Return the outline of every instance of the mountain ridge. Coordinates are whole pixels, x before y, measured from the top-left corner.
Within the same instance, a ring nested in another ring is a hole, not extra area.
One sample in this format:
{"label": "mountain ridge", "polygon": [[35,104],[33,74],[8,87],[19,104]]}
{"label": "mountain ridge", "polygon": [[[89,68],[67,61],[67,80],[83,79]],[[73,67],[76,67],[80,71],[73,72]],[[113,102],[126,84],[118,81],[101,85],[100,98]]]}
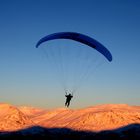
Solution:
{"label": "mountain ridge", "polygon": [[125,104],[111,104],[97,105],[84,108],[80,109],[58,108],[54,109],[46,109],[31,107],[23,106],[25,107],[17,106],[18,107],[9,104],[5,104],[1,103],[0,106],[0,131],[10,131],[22,129],[27,127],[31,127],[37,125],[42,127],[51,128],[66,128],[79,131],[92,131],[96,132],[106,130],[110,130],[119,128],[130,124],[134,124],[135,123],[140,124],[140,106],[132,106]]}

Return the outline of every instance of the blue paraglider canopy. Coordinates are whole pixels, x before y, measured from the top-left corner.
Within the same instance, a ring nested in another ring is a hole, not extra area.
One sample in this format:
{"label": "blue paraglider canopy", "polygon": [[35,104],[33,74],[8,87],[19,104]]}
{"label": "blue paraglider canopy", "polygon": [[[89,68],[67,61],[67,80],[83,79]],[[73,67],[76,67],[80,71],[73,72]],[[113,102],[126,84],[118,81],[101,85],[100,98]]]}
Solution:
{"label": "blue paraglider canopy", "polygon": [[40,39],[36,45],[36,47],[37,49],[40,45],[41,44],[44,42],[51,40],[58,39],[68,39],[80,42],[81,43],[88,45],[90,47],[95,49],[103,55],[105,56],[108,61],[112,61],[112,56],[109,50],[100,43],[94,39],[86,35],[80,33],[70,32],[57,32],[59,33],[54,33],[46,36]]}

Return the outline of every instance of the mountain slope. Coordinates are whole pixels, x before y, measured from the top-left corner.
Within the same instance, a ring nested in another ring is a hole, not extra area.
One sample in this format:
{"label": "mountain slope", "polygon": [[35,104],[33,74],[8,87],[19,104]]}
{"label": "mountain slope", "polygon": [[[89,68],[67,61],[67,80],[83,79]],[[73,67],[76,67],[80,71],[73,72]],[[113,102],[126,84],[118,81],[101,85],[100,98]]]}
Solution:
{"label": "mountain slope", "polygon": [[22,129],[27,127],[38,126],[48,128],[67,128],[78,131],[93,131],[95,132],[105,130],[110,130],[119,128],[131,124],[136,124],[134,123],[140,124],[140,106],[131,106],[124,104],[111,104],[92,106],[87,108],[79,109],[73,109],[61,108],[49,110],[30,107],[17,107],[6,104],[0,104],[0,131],[6,131]]}
{"label": "mountain slope", "polygon": [[140,107],[130,106],[122,104],[118,105],[108,104],[110,105],[103,105],[95,106],[83,109],[76,110],[64,109],[51,110],[47,112],[33,118],[32,119],[33,121],[42,126],[47,127],[51,127],[49,128],[56,127],[63,127],[70,128],[76,130],[83,130],[96,131],[105,130],[114,129],[131,124],[136,123],[140,123]]}
{"label": "mountain slope", "polygon": [[11,131],[25,128],[26,127],[30,126],[34,124],[32,120],[31,120],[25,115],[16,107],[8,104],[0,104],[0,131]]}

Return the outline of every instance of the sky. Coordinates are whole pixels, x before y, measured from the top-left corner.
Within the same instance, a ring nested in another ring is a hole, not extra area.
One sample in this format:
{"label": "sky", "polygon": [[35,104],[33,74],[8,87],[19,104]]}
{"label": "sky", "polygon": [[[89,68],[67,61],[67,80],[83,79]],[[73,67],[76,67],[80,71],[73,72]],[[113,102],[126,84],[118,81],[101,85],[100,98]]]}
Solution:
{"label": "sky", "polygon": [[[102,43],[112,54],[113,58],[112,62],[103,62],[101,66],[97,68],[96,72],[89,75],[89,76],[75,93],[71,103],[71,108],[81,108],[101,104],[117,103],[135,105],[140,105],[140,28],[140,0],[58,0],[0,0],[0,103],[7,103],[22,106],[31,106],[47,108],[55,108],[64,107],[65,95],[63,88],[61,75],[58,74],[57,66],[52,66],[44,56],[44,52],[40,49],[35,48],[37,41],[44,36],[57,32],[64,32],[66,31],[77,32],[88,35]],[[73,43],[65,41],[60,43],[56,41],[53,45],[69,45],[73,47]],[[83,68],[77,68],[77,73],[81,73],[81,70],[87,68],[83,66]],[[67,62],[66,55],[64,57],[65,63]],[[74,57],[71,59],[67,59],[74,61]],[[74,45],[80,45],[75,43]]]}

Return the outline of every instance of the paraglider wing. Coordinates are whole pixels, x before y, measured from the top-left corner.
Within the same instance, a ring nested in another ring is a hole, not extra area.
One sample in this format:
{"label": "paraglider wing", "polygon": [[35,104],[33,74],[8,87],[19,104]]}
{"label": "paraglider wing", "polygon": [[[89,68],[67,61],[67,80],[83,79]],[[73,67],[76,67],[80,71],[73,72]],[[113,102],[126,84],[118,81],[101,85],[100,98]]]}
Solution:
{"label": "paraglider wing", "polygon": [[86,35],[80,34],[81,33],[69,32],[59,32],[57,33],[51,34],[46,36],[39,40],[37,44],[36,43],[36,48],[38,48],[41,43],[42,45],[42,43],[50,40],[59,39],[68,39],[80,42],[81,43],[85,44],[95,49],[103,55],[105,56],[108,61],[112,61],[112,56],[108,49],[105,47],[100,43],[94,39]]}

